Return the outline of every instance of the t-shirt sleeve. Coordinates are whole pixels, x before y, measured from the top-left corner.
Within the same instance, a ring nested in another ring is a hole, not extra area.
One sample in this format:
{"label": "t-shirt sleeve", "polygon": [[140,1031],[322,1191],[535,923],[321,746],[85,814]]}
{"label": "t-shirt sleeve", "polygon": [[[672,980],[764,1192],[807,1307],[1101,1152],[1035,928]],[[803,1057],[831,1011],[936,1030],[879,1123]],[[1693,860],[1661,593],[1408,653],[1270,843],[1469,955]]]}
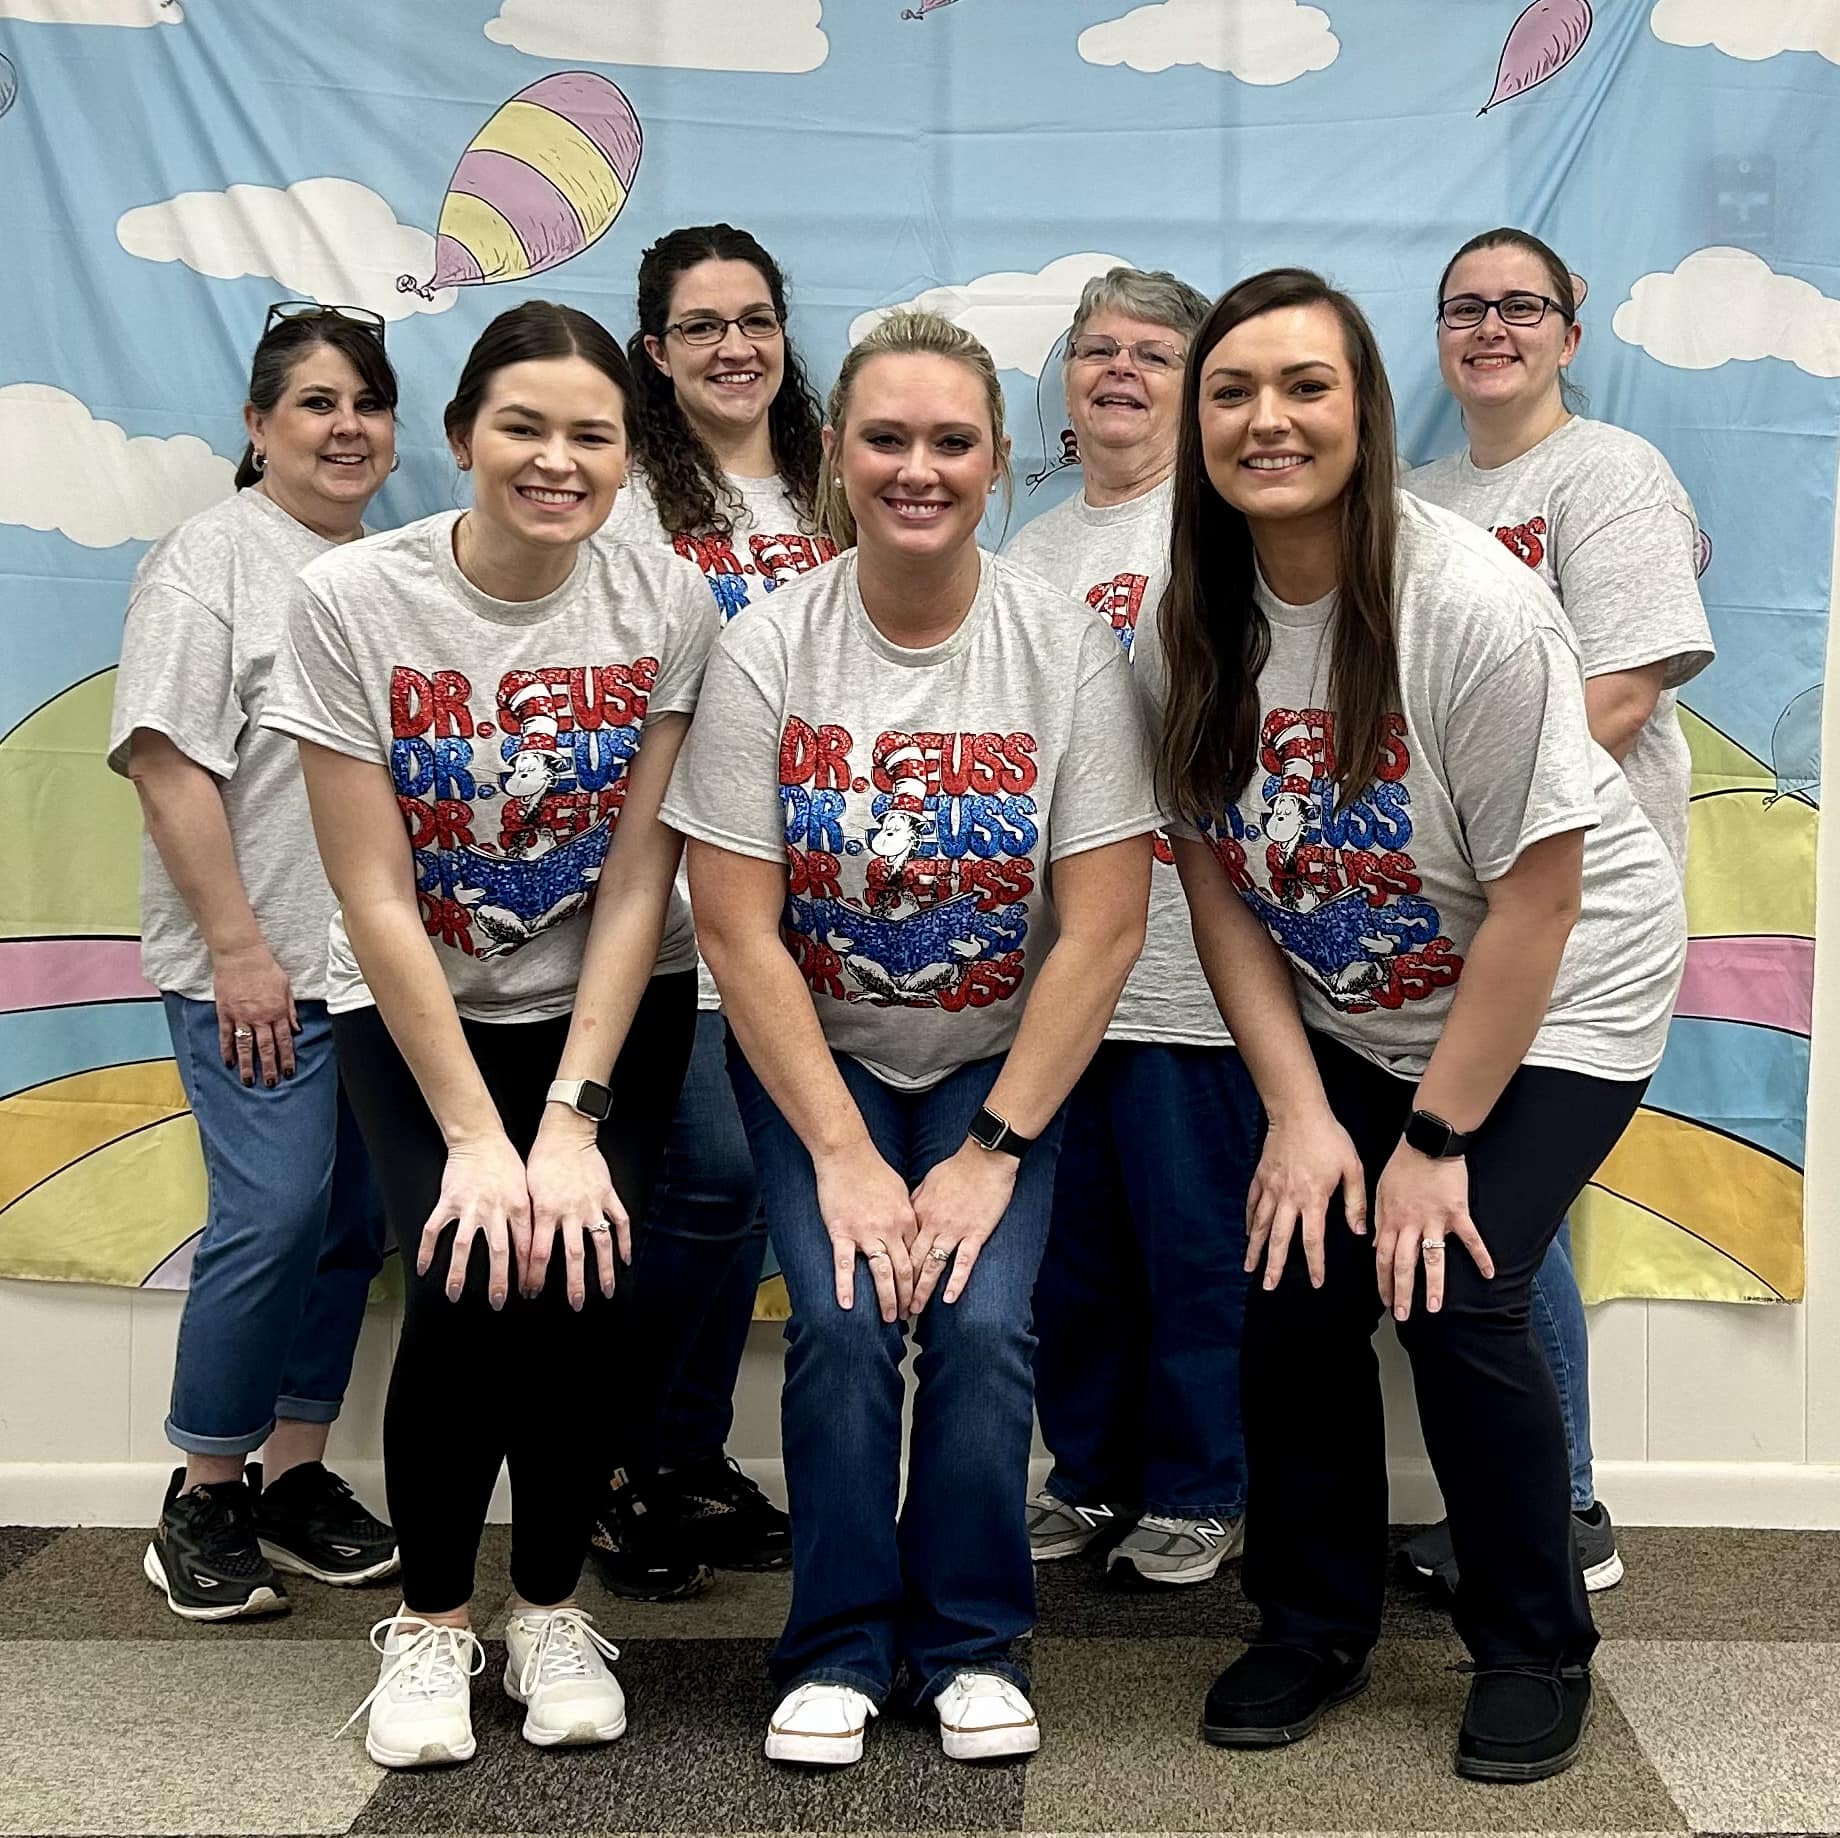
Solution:
{"label": "t-shirt sleeve", "polygon": [[686,836],[749,858],[778,862],[786,860],[785,825],[780,794],[780,721],[778,705],[720,642],[711,652],[696,713],[677,760],[661,811],[662,822]]}
{"label": "t-shirt sleeve", "polygon": [[1447,718],[1444,745],[1445,776],[1477,879],[1489,882],[1507,873],[1526,849],[1550,836],[1595,827],[1600,820],[1592,787],[1592,750],[1577,659],[1559,632],[1539,626],[1468,689]]}
{"label": "t-shirt sleeve", "polygon": [[649,714],[688,713],[696,708],[708,660],[722,622],[702,575],[690,562],[671,556],[665,571],[668,601],[666,627],[668,650],[648,701]]}
{"label": "t-shirt sleeve", "polygon": [[1696,531],[1690,517],[1664,493],[1608,517],[1560,558],[1559,577],[1566,614],[1577,638],[1587,679],[1665,661],[1664,687],[1675,689],[1695,676],[1713,659],[1714,649],[1696,578]]}
{"label": "t-shirt sleeve", "polygon": [[1082,674],[1076,692],[1067,750],[1057,769],[1048,822],[1050,862],[1152,831],[1159,826],[1148,737],[1130,664],[1108,630],[1095,621],[1082,636],[1077,665]]}
{"label": "t-shirt sleeve", "polygon": [[271,684],[262,717],[262,727],[296,736],[347,756],[386,766],[387,758],[344,627],[333,606],[304,577],[296,583],[282,642],[278,645]]}
{"label": "t-shirt sleeve", "polygon": [[134,730],[145,727],[165,735],[182,754],[223,781],[233,777],[238,767],[237,743],[248,718],[237,695],[232,628],[229,619],[175,584],[152,580],[132,595],[126,618],[111,721],[108,764],[117,773],[127,773]]}

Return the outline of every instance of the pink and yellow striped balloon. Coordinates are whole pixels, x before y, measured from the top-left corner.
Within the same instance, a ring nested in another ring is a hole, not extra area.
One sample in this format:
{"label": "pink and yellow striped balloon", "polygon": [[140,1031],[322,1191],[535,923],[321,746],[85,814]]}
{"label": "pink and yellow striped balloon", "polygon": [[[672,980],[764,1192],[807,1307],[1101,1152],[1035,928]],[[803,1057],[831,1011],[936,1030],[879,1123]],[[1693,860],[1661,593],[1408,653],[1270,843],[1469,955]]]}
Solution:
{"label": "pink and yellow striped balloon", "polygon": [[628,198],[642,152],[642,128],[626,96],[614,82],[590,71],[562,71],[538,80],[501,105],[468,146],[453,173],[438,222],[434,273],[425,283],[403,274],[397,286],[430,299],[439,288],[488,284],[528,277],[567,261],[594,243],[614,222]]}

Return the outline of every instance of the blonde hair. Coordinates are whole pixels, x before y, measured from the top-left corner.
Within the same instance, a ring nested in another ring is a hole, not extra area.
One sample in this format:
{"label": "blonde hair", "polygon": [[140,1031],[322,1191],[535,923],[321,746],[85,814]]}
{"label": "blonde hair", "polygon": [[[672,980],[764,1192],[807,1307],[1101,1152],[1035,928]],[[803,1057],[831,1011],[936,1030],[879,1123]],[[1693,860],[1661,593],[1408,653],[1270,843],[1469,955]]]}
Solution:
{"label": "blonde hair", "polygon": [[[990,422],[996,468],[1003,489],[1006,518],[1013,507],[1013,475],[1005,438],[1005,403],[996,367],[986,347],[971,333],[937,313],[904,308],[889,315],[853,345],[844,358],[828,401],[827,423],[840,440],[844,431],[850,398],[857,377],[869,360],[886,355],[931,355],[945,357],[966,365],[983,385]],[[833,456],[823,467],[817,497],[817,517],[820,531],[842,548],[855,545],[857,531]]]}

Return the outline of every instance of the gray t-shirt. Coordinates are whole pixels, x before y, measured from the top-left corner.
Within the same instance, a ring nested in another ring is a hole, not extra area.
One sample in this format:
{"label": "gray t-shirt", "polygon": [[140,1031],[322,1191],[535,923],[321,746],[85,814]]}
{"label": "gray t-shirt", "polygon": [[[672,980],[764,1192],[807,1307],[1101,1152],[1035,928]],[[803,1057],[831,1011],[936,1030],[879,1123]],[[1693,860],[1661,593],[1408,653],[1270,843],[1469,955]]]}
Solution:
{"label": "gray t-shirt", "polygon": [[[1129,656],[1139,626],[1152,624],[1167,580],[1172,483],[1168,480],[1138,497],[1117,505],[1094,507],[1080,494],[1029,522],[1009,543],[1006,557],[1030,568],[1060,590],[1081,598],[1105,618]],[[1107,1039],[1206,1046],[1231,1044],[1196,955],[1187,905],[1166,837],[1157,836],[1145,951],[1130,976],[1106,1035]]]}
{"label": "gray t-shirt", "polygon": [[[1285,606],[1259,584],[1272,644],[1259,681],[1259,767],[1232,809],[1207,815],[1205,841],[1290,960],[1305,1020],[1400,1077],[1421,1076],[1438,1041],[1487,902],[1482,883],[1501,877],[1534,842],[1585,829],[1582,911],[1567,943],[1549,1009],[1524,1061],[1619,1081],[1646,1078],[1659,1062],[1685,958],[1685,915],[1680,878],[1613,758],[1589,738],[1574,640],[1552,595],[1485,533],[1453,515],[1403,494],[1396,578],[1401,713],[1392,718],[1380,772],[1345,808],[1334,808],[1335,719],[1328,703],[1330,597],[1306,607]],[[1156,706],[1165,694],[1159,645],[1141,638],[1137,677]]]}
{"label": "gray t-shirt", "polygon": [[1407,490],[1492,531],[1509,551],[1533,568],[1559,599],[1575,634],[1587,678],[1665,662],[1664,689],[1622,764],[1638,803],[1661,836],[1684,877],[1691,773],[1689,750],[1679,725],[1675,691],[1707,666],[1716,655],[1697,585],[1698,528],[1692,503],[1660,453],[1640,436],[1601,422],[1575,417],[1518,458],[1488,471],[1475,466],[1466,450],[1414,470],[1403,480]]}
{"label": "gray t-shirt", "polygon": [[[263,719],[268,727],[389,769],[413,850],[418,905],[460,1015],[502,1023],[566,1015],[572,1008],[591,904],[648,717],[693,710],[717,620],[695,570],[658,550],[611,542],[587,543],[563,586],[535,602],[504,603],[479,592],[455,563],[451,539],[460,513],[446,512],[324,556],[302,574]],[[332,923],[329,1004],[336,1013],[370,1003],[340,917]],[[674,896],[655,970],[689,970],[695,954],[687,910]]]}
{"label": "gray t-shirt", "polygon": [[926,1089],[965,1063],[1005,1052],[1013,1039],[1028,989],[1056,936],[1051,867],[1056,860],[1152,831],[1157,815],[1138,704],[1120,648],[1084,607],[1008,561],[983,554],[980,587],[960,628],[936,647],[904,649],[876,630],[860,598],[853,550],[728,626],[712,655],[703,700],[665,801],[664,818],[688,836],[741,855],[788,865],[784,937],[806,980],[827,1041],[900,1090]]}
{"label": "gray t-shirt", "polygon": [[[249,489],[188,519],[145,554],[136,572],[127,611],[109,740],[108,765],[125,775],[136,728],[155,730],[218,780],[240,875],[265,942],[287,975],[295,999],[324,1000],[327,987],[327,928],[336,904],[311,843],[310,816],[293,741],[259,726],[273,663],[301,567],[335,546],[300,523],[258,490]],[[205,1002],[214,997],[211,954],[149,836],[143,838],[141,879],[142,973],[158,988]]]}

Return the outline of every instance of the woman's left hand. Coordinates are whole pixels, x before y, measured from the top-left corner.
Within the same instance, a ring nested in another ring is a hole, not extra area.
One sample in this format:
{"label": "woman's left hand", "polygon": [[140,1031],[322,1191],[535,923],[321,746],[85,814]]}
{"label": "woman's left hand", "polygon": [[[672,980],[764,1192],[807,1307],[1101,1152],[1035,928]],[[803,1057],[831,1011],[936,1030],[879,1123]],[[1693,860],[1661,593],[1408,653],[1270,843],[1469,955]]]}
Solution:
{"label": "woman's left hand", "polygon": [[592,1123],[584,1119],[575,1127],[573,1113],[567,1119],[546,1117],[526,1163],[532,1218],[531,1251],[524,1277],[524,1294],[533,1298],[543,1290],[554,1243],[559,1235],[567,1268],[567,1294],[571,1307],[578,1311],[585,1305],[586,1241],[592,1242],[602,1295],[612,1297],[615,1285],[614,1245],[616,1237],[620,1262],[631,1262],[630,1222],[614,1187]]}
{"label": "woman's left hand", "polygon": [[912,1196],[917,1231],[909,1242],[915,1278],[911,1315],[918,1316],[949,1265],[952,1272],[943,1294],[944,1303],[954,1304],[966,1288],[981,1249],[998,1225],[1012,1197],[1019,1168],[1017,1158],[967,1141],[951,1156],[932,1167]]}
{"label": "woman's left hand", "polygon": [[1401,1142],[1390,1157],[1376,1189],[1374,1205],[1376,1272],[1380,1296],[1399,1322],[1409,1319],[1417,1266],[1422,1259],[1425,1273],[1427,1312],[1437,1313],[1442,1305],[1450,1239],[1461,1244],[1485,1279],[1494,1277],[1493,1261],[1469,1213],[1469,1170],[1465,1158],[1432,1159]]}

